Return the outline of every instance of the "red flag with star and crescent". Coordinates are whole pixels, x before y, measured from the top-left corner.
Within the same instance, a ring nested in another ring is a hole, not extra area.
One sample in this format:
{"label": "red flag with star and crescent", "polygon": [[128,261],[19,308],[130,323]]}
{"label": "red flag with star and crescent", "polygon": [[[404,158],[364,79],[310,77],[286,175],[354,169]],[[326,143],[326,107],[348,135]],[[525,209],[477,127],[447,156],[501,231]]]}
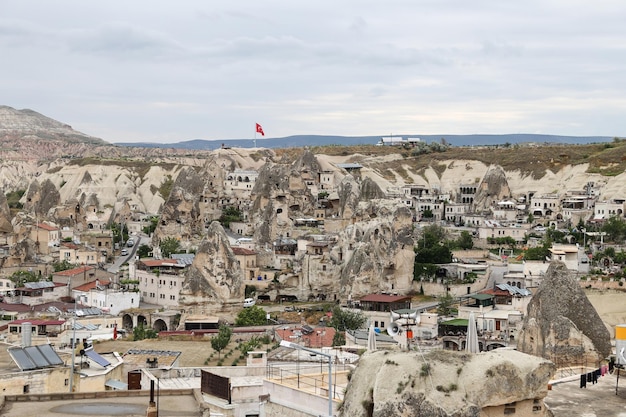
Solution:
{"label": "red flag with star and crescent", "polygon": [[260,135],[264,136],[264,132],[262,126],[260,124],[256,123],[256,132],[262,134]]}

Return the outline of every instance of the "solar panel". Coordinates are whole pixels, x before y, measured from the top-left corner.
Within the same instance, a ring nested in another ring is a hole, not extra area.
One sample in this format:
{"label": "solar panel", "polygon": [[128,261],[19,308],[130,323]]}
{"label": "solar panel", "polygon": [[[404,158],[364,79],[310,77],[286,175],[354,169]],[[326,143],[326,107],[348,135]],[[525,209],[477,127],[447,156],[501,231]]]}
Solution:
{"label": "solar panel", "polygon": [[24,351],[22,348],[9,348],[8,351],[12,358],[20,369],[24,371],[25,370],[30,370],[37,369],[37,367]]}
{"label": "solar panel", "polygon": [[98,364],[103,367],[110,366],[111,364],[108,360],[103,357],[96,352],[92,350],[86,350],[85,353],[89,358]]}
{"label": "solar panel", "polygon": [[24,284],[25,287],[31,289],[36,289],[51,288],[55,286],[56,285],[52,282],[46,281],[40,281],[36,282],[28,282]]}
{"label": "solar panel", "polygon": [[9,348],[8,351],[14,361],[21,370],[28,370],[39,369],[57,365],[61,365],[65,364],[54,350],[50,344],[45,345],[33,346],[23,348],[17,347]]}
{"label": "solar panel", "polygon": [[45,345],[41,345],[37,346],[38,348],[46,358],[50,365],[63,365],[64,363],[63,361],[51,345],[47,344]]}
{"label": "solar panel", "polygon": [[37,368],[44,368],[50,366],[50,364],[42,353],[36,346],[31,346],[26,348],[25,346],[24,351],[30,358],[35,364]]}

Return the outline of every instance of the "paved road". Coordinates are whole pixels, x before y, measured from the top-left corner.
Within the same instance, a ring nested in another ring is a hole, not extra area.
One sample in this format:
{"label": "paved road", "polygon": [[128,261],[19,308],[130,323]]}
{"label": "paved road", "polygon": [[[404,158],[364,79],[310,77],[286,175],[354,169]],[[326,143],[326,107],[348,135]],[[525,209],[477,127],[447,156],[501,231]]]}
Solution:
{"label": "paved road", "polygon": [[145,238],[139,235],[136,236],[132,236],[134,239],[134,244],[131,248],[125,247],[128,251],[128,255],[116,257],[114,262],[106,267],[107,271],[113,273],[117,273],[119,270],[121,265],[123,264],[133,257],[137,251],[143,240],[150,238]]}

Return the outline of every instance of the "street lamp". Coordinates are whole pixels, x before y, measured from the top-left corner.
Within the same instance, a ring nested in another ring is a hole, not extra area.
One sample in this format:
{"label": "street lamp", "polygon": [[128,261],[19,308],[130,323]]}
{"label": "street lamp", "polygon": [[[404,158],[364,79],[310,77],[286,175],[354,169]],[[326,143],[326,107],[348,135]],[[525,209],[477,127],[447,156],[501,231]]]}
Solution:
{"label": "street lamp", "polygon": [[297,350],[302,350],[317,354],[324,356],[328,358],[328,385],[329,383],[328,392],[328,416],[333,417],[333,410],[332,397],[333,399],[332,390],[332,355],[328,354],[312,349],[305,347],[295,343],[284,340],[281,339],[280,346],[289,348]]}

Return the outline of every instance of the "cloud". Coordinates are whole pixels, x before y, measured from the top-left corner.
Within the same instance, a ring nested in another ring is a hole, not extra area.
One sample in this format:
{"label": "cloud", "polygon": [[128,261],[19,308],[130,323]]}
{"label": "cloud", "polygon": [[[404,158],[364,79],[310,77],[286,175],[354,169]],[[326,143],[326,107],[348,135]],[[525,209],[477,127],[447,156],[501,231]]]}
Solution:
{"label": "cloud", "polygon": [[170,1],[90,2],[63,0],[39,3],[36,9],[29,2],[4,0],[0,22],[0,54],[3,60],[3,76],[0,80],[5,105],[31,108],[106,140],[182,140],[201,137],[214,139],[252,137],[251,124],[261,121],[269,137],[305,133],[356,135],[396,132],[429,133],[503,133],[528,131],[560,134],[615,135],[626,134],[625,105],[626,36],[620,29],[626,13],[621,1],[607,0],[600,6],[578,0],[511,2],[444,0],[422,2],[355,0],[307,3],[273,0],[264,2],[215,0],[211,2],[192,0],[173,6]]}

